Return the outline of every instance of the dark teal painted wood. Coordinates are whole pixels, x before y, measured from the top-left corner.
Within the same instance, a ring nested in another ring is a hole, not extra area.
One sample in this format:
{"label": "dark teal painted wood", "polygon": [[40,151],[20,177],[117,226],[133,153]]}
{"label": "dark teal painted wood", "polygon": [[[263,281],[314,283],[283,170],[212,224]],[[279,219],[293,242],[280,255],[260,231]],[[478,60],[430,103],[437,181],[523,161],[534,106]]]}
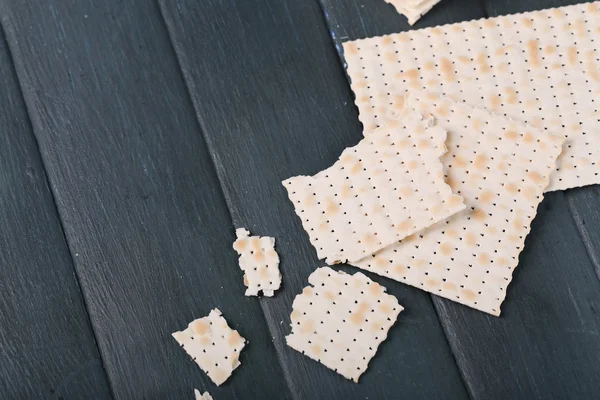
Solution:
{"label": "dark teal painted wood", "polygon": [[[28,2],[4,0],[0,3],[0,12],[32,118],[33,126],[56,198],[106,368],[116,399],[192,399],[194,387],[212,392],[216,399],[291,398],[262,312],[255,298],[244,298],[242,278],[232,246],[234,238],[233,228],[212,162],[202,136],[157,4],[151,2],[131,1],[51,1]],[[218,390],[170,337],[171,332],[183,328],[190,320],[207,314],[214,307],[219,307],[232,326],[251,342],[241,356],[242,367],[235,371],[231,381]]]}
{"label": "dark teal painted wood", "polygon": [[69,251],[40,157],[4,35],[0,33],[0,182],[0,399],[79,399],[84,398],[111,399],[110,390],[87,314]]}
{"label": "dark teal painted wood", "polygon": [[229,1],[182,1],[161,1],[161,7],[183,70],[203,132],[209,145],[236,226],[246,226],[256,233],[276,236],[281,257],[284,288],[276,297],[261,302],[292,390],[300,399],[320,399],[467,398],[466,393],[428,295],[390,280],[374,277],[397,296],[406,309],[358,385],[345,380],[338,375],[286,346],[284,336],[290,332],[289,316],[293,299],[307,284],[307,276],[323,263],[319,262],[302,229],[281,183],[283,179],[300,174],[313,174],[334,162],[345,147],[356,144],[360,139],[360,128],[346,81],[324,23],[322,12],[316,2],[283,0]]}
{"label": "dark teal painted wood", "polygon": [[[333,47],[343,40],[407,30],[406,21],[382,0],[321,0],[321,9],[314,2],[272,1],[160,1],[163,16],[153,2],[44,1],[36,4],[14,0],[0,0],[0,12],[44,161],[114,393],[117,398],[192,398],[192,387],[210,391],[217,398],[467,398],[594,398],[600,389],[599,279],[598,245],[600,238],[597,186],[550,194],[540,207],[500,318],[495,318],[375,276],[407,308],[357,386],[285,346],[292,299],[305,286],[307,275],[319,265],[279,182],[292,175],[313,173],[333,163],[343,148],[360,141],[360,128],[351,95]],[[11,235],[0,234],[7,246],[0,256],[7,279],[0,282],[8,307],[0,312],[0,346],[9,355],[0,371],[0,392],[13,397],[106,398],[110,395],[77,288],[68,252],[25,115],[8,59],[2,57],[0,76],[4,81],[5,124],[19,136],[0,136],[1,174],[0,220]],[[223,388],[215,388],[169,337],[169,333],[218,305],[234,327],[250,340],[240,368]],[[258,234],[276,236],[282,260],[284,288],[274,299],[246,299],[231,244],[234,226],[244,226]],[[553,0],[531,2],[443,0],[415,28],[557,5]],[[44,282],[48,291],[25,296]],[[22,335],[20,327],[47,335]]]}

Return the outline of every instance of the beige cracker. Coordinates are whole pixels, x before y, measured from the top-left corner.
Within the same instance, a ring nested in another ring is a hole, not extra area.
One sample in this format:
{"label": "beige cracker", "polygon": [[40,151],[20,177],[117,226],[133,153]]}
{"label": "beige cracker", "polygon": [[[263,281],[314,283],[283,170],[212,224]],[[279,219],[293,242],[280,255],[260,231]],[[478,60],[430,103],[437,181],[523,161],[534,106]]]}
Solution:
{"label": "beige cracker", "polygon": [[237,331],[230,328],[218,309],[213,309],[208,316],[192,321],[185,330],[171,334],[180,345],[209,377],[218,386],[225,382],[236,368],[240,365],[239,358],[240,352],[245,346],[246,341]]}
{"label": "beige cracker", "polygon": [[482,105],[492,111],[566,137],[566,146],[547,190],[557,190],[600,183],[600,110],[598,106],[600,91],[600,76],[598,43],[600,39],[600,4],[596,2],[521,14],[468,22],[349,42],[343,45],[352,86],[366,134],[395,116],[402,107],[404,94],[410,89],[424,89],[449,96],[476,106]]}
{"label": "beige cracker", "polygon": [[313,176],[300,176],[288,179],[283,183],[312,244],[316,248],[319,259],[327,259],[328,265],[348,260],[355,262],[393,243],[464,209],[462,198],[453,194],[450,188],[444,181],[442,167],[439,157],[446,151],[444,143],[446,131],[433,125],[433,119],[424,119],[420,113],[406,113],[401,120],[391,121],[355,146],[345,150],[333,166]]}
{"label": "beige cracker", "polygon": [[201,394],[199,390],[195,389],[194,388],[195,400],[213,400],[213,399],[209,392],[205,392]]}
{"label": "beige cracker", "polygon": [[395,322],[399,313],[403,310],[394,296],[385,293],[386,289],[359,272],[352,275],[335,271],[328,267],[319,268],[309,276],[309,283],[313,286],[308,286],[294,299],[291,317],[292,333],[286,337],[287,345],[319,362],[348,379],[358,382],[359,377],[365,372],[371,359],[376,354],[378,346],[386,339],[388,331]]}
{"label": "beige cracker", "polygon": [[448,130],[448,151],[442,158],[448,183],[456,193],[462,195],[468,209],[432,226],[353,265],[405,283],[496,316],[500,314],[500,306],[504,299],[526,237],[561,149],[562,139],[516,121],[431,94],[416,92],[409,96],[406,107],[432,114],[438,124]]}
{"label": "beige cracker", "polygon": [[394,6],[398,13],[402,14],[406,16],[410,25],[412,25],[417,22],[420,18],[432,9],[441,0],[387,0],[385,1]]}
{"label": "beige cracker", "polygon": [[249,236],[250,233],[244,228],[240,228],[236,230],[237,239],[232,246],[240,256],[239,261],[240,268],[244,271],[244,283],[247,288],[245,296],[257,296],[260,291],[266,296],[270,297],[274,295],[274,291],[279,289],[281,284],[281,274],[279,268],[279,257],[274,248],[275,243],[275,239],[271,237],[267,237]]}

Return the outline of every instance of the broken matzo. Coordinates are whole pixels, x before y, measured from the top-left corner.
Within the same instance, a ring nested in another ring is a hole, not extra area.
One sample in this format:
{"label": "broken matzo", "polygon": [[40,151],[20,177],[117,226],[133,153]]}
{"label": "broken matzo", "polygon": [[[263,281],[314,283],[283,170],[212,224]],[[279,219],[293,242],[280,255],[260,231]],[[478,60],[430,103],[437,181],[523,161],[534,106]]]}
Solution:
{"label": "broken matzo", "polygon": [[439,157],[446,151],[444,143],[446,136],[445,130],[433,125],[433,118],[426,119],[419,113],[413,112],[405,114],[401,120],[391,121],[355,146],[344,150],[338,161],[331,167],[313,176],[297,176],[283,182],[288,194],[318,256],[329,264],[347,261],[355,262],[413,233],[442,220],[464,208],[462,198],[454,194],[444,181],[442,167]]}
{"label": "broken matzo", "polygon": [[218,386],[225,382],[240,364],[239,359],[240,352],[245,346],[246,341],[237,331],[230,328],[219,309],[213,309],[208,316],[192,321],[185,330],[172,333],[173,337],[188,354],[209,377]]}
{"label": "broken matzo", "polygon": [[213,400],[213,399],[209,392],[207,392],[207,391],[201,394],[201,393],[199,390],[195,389],[194,388],[195,400]]}
{"label": "broken matzo", "polygon": [[281,274],[279,268],[279,257],[274,248],[275,244],[275,239],[271,237],[267,237],[249,236],[250,232],[243,228],[236,229],[237,238],[233,245],[233,247],[239,255],[239,265],[244,273],[244,284],[247,288],[245,296],[258,296],[260,290],[266,296],[270,297],[274,295],[274,291],[279,289],[281,284]]}
{"label": "broken matzo", "polygon": [[481,104],[491,111],[564,136],[567,140],[547,190],[555,190],[600,183],[600,111],[598,99],[600,92],[600,53],[597,45],[600,38],[600,3],[596,2],[527,13],[467,22],[344,43],[344,51],[352,86],[366,134],[393,118],[402,107],[404,93],[412,89],[426,89],[477,106]]}
{"label": "broken matzo", "polygon": [[516,121],[431,94],[415,92],[408,97],[407,107],[432,114],[438,124],[448,130],[448,152],[442,157],[447,181],[454,191],[463,197],[468,209],[358,262],[353,265],[416,287],[496,316],[500,314],[500,306],[504,299],[526,237],[561,149],[562,139]]}
{"label": "broken matzo", "polygon": [[390,4],[396,9],[398,13],[402,14],[407,17],[409,25],[412,25],[417,22],[420,18],[432,9],[441,0],[385,0]]}
{"label": "broken matzo", "polygon": [[289,346],[347,378],[356,382],[366,370],[371,359],[376,353],[379,345],[386,339],[388,331],[394,324],[398,315],[403,309],[394,296],[385,293],[386,289],[359,272],[352,275],[335,271],[328,267],[322,267],[313,272],[309,277],[310,286],[305,287],[302,293],[295,297],[291,319],[292,333],[285,338]]}

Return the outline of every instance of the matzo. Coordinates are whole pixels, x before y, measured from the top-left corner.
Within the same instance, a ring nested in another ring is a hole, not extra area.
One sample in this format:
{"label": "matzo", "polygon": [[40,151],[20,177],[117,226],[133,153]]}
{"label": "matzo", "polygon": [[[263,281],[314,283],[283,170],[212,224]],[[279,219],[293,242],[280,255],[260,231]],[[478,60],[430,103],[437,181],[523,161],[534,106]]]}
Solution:
{"label": "matzo", "polygon": [[237,331],[230,328],[218,309],[213,309],[208,316],[192,321],[185,330],[171,334],[180,345],[209,377],[218,386],[225,382],[240,364],[239,357],[241,350],[245,347],[246,341]]}
{"label": "matzo", "polygon": [[409,89],[426,89],[475,105],[483,104],[489,110],[564,136],[567,140],[565,150],[559,159],[547,190],[557,190],[600,183],[600,111],[597,100],[600,93],[600,79],[598,43],[600,36],[600,3],[596,2],[522,14],[461,23],[344,43],[344,51],[352,86],[366,134],[393,118],[402,107],[403,96]]}
{"label": "matzo", "polygon": [[400,13],[407,17],[409,24],[412,25],[418,21],[421,17],[431,10],[434,6],[440,2],[440,0],[385,0],[390,4]]}
{"label": "matzo", "polygon": [[446,133],[443,129],[433,126],[433,119],[424,119],[421,114],[413,112],[404,116],[401,120],[391,121],[354,147],[347,148],[333,166],[313,176],[300,176],[288,179],[283,183],[312,244],[315,248],[319,259],[327,259],[328,264],[349,261],[357,261],[413,233],[442,220],[465,208],[461,197],[453,194],[449,186],[444,182],[442,165],[438,158],[445,152],[444,144]]}
{"label": "matzo", "polygon": [[200,390],[194,389],[195,396],[195,400],[213,400],[213,399],[209,392],[205,392],[201,394]]}
{"label": "matzo", "polygon": [[292,333],[285,338],[289,346],[328,367],[348,379],[358,382],[359,377],[365,372],[371,359],[376,354],[378,346],[386,339],[388,331],[395,322],[399,313],[403,310],[394,296],[385,293],[386,289],[359,272],[352,275],[335,271],[328,267],[322,267],[313,272],[309,277],[310,286],[305,287],[302,293],[295,297],[291,319]]}
{"label": "matzo", "polygon": [[234,242],[233,247],[239,255],[239,265],[244,273],[244,283],[247,288],[245,296],[258,296],[260,290],[266,296],[270,297],[274,295],[274,291],[279,289],[281,284],[281,274],[279,268],[279,257],[274,248],[275,244],[275,239],[271,237],[267,237],[249,236],[250,232],[243,228],[236,229],[237,240]]}
{"label": "matzo", "polygon": [[491,314],[498,316],[527,234],[561,149],[562,139],[516,121],[431,94],[416,92],[409,96],[407,106],[436,117],[436,122],[448,130],[448,152],[442,157],[447,181],[456,193],[464,197],[468,211],[459,213],[436,225],[426,229],[353,265],[416,287]]}

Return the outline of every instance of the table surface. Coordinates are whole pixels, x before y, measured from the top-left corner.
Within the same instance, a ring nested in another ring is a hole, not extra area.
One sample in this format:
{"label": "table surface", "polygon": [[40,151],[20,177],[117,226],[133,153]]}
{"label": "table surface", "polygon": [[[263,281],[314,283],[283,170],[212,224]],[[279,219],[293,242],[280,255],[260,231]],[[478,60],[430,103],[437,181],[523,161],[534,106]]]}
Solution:
{"label": "table surface", "polygon": [[[537,399],[594,398],[600,391],[600,189],[595,186],[548,194],[539,208],[499,319],[384,278],[368,275],[388,288],[406,309],[357,385],[285,346],[292,301],[319,263],[280,182],[290,176],[314,173],[332,164],[344,148],[358,143],[362,131],[338,50],[342,41],[411,29],[400,15],[382,0],[165,0],[155,1],[111,0],[0,0],[1,31],[0,45],[0,262],[2,274],[0,281],[0,399],[192,399],[192,388],[210,391],[216,399]],[[224,386],[216,388],[169,335],[218,306],[233,327],[250,341],[241,357],[242,365]],[[282,262],[283,288],[274,298],[246,298],[233,244],[235,227],[245,227],[255,234],[275,236]],[[560,0],[444,0],[412,29],[574,3]]]}

